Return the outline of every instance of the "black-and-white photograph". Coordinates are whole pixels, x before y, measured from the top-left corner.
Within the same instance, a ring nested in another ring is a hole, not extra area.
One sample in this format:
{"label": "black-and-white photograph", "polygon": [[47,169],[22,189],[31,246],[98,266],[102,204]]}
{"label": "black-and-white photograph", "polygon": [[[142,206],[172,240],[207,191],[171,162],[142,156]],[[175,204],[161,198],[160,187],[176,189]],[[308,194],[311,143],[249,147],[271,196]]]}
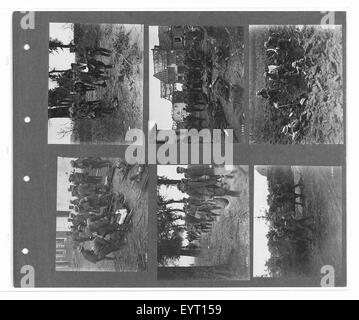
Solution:
{"label": "black-and-white photograph", "polygon": [[234,142],[245,143],[245,111],[243,98],[244,90],[244,27],[236,27],[192,26],[184,25],[182,26],[153,26],[149,27],[150,56],[150,115],[151,127],[155,126],[159,130],[198,129],[221,129],[225,133],[225,129],[233,129],[234,137]]}
{"label": "black-and-white photograph", "polygon": [[342,276],[344,271],[343,262],[343,214],[342,167],[302,167],[280,166],[259,166],[255,168],[254,179],[254,277],[288,278],[293,277],[313,277],[321,275],[321,269],[325,266],[330,266],[334,268],[337,277]]}
{"label": "black-and-white photograph", "polygon": [[94,271],[117,272],[140,272],[147,271],[147,261],[148,189],[148,180],[149,176],[148,167],[144,165],[129,165],[124,160],[116,158],[68,158],[58,157],[57,186],[56,244],[56,271]]}
{"label": "black-and-white photograph", "polygon": [[274,26],[250,26],[250,141],[255,144],[344,144],[344,91],[342,25],[300,25]]}
{"label": "black-and-white photograph", "polygon": [[[347,113],[351,98],[346,85],[355,83],[347,58],[354,40],[347,46],[347,38],[352,27],[347,21],[350,11],[310,10],[303,3],[300,11],[284,2],[276,10],[264,11],[259,5],[250,11],[240,7],[220,10],[206,6],[195,9],[140,11],[134,9],[93,11],[79,10],[20,11],[11,13],[7,21],[10,52],[2,51],[9,76],[1,77],[5,81],[11,80],[10,122],[9,145],[4,147],[5,161],[12,164],[10,199],[10,223],[6,238],[10,245],[7,252],[12,255],[11,279],[3,279],[13,288],[93,288],[95,292],[108,288],[162,288],[165,296],[170,288],[253,288],[343,288],[351,284],[347,273],[351,229],[359,224],[347,224],[351,204],[346,198],[350,188],[347,158],[348,127]],[[171,308],[140,303],[133,311],[136,315],[171,316]],[[196,305],[182,308],[181,312],[210,314],[212,306],[196,309]],[[223,306],[218,305],[218,315],[223,314]],[[353,114],[348,121],[356,122]]]}
{"label": "black-and-white photograph", "polygon": [[175,166],[158,166],[158,210],[157,214],[158,224],[158,280],[250,280],[249,211],[249,168],[245,166],[215,166],[201,165]]}
{"label": "black-and-white photograph", "polygon": [[143,47],[144,37],[143,25],[103,24],[50,23],[49,52],[49,78],[48,101],[48,143],[53,144],[126,144],[125,138],[126,132],[130,129],[143,129]]}

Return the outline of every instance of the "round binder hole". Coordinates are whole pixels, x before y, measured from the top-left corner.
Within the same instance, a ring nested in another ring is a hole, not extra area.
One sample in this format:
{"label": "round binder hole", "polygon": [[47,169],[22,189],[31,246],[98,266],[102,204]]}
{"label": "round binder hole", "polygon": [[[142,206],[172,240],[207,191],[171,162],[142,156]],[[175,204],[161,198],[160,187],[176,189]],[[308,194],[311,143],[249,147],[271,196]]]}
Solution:
{"label": "round binder hole", "polygon": [[31,122],[31,118],[29,117],[25,117],[24,120],[25,123],[30,123]]}
{"label": "round binder hole", "polygon": [[30,50],[30,45],[29,44],[25,44],[24,47],[25,52],[26,51]]}
{"label": "round binder hole", "polygon": [[28,255],[29,253],[29,249],[25,248],[22,250],[22,252],[24,255]]}
{"label": "round binder hole", "polygon": [[23,182],[29,182],[30,181],[30,177],[28,176],[24,176],[23,180],[25,181]]}

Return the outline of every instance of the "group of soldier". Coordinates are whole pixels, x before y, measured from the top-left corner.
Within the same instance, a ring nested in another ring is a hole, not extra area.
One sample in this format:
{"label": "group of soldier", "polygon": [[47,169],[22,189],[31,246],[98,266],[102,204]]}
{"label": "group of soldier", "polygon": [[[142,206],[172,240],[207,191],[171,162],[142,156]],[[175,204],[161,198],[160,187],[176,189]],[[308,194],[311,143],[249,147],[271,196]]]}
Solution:
{"label": "group of soldier", "polygon": [[[73,240],[74,246],[81,253],[84,258],[92,263],[96,263],[103,260],[113,260],[114,258],[107,256],[111,253],[118,251],[124,246],[126,241],[125,236],[129,229],[129,224],[123,224],[122,215],[117,215],[112,208],[113,203],[116,202],[116,208],[125,208],[124,199],[124,195],[113,193],[109,184],[105,185],[103,176],[95,175],[91,173],[97,170],[108,169],[116,169],[112,161],[106,160],[99,158],[80,158],[71,161],[71,165],[74,171],[70,174],[69,179],[70,185],[69,190],[73,198],[70,202],[70,208],[72,211],[68,220],[71,231],[67,234]],[[119,163],[119,169],[123,170],[123,165]],[[87,246],[91,246],[90,250]]]}
{"label": "group of soldier", "polygon": [[[272,190],[268,198],[270,205],[268,214],[271,222],[271,229],[267,236],[271,247],[276,247],[281,256],[294,256],[304,260],[308,251],[306,250],[313,240],[312,236],[315,231],[313,226],[314,218],[312,215],[303,215],[304,210],[303,210],[305,198],[303,191],[304,185],[301,179],[298,184],[295,184],[288,182],[277,183],[272,186]],[[299,214],[296,209],[296,206],[301,207],[302,214]]]}
{"label": "group of soldier", "polygon": [[50,75],[61,78],[59,85],[65,89],[67,93],[67,97],[62,97],[57,103],[56,107],[61,106],[69,109],[69,114],[72,119],[89,119],[100,118],[113,113],[118,109],[118,100],[115,96],[109,104],[102,100],[89,100],[86,95],[89,92],[96,91],[98,87],[105,88],[109,79],[108,70],[112,69],[113,65],[104,63],[99,57],[110,57],[113,51],[103,48],[94,46],[92,47],[71,43],[70,48],[70,52],[76,53],[77,61],[71,64],[71,68],[67,70],[58,72],[56,70],[50,71]]}
{"label": "group of soldier", "polygon": [[214,168],[204,165],[195,165],[187,168],[177,167],[177,174],[184,174],[185,178],[178,184],[178,189],[189,196],[185,201],[184,210],[186,214],[184,219],[187,227],[187,238],[189,242],[199,241],[202,234],[210,231],[220,215],[220,212],[224,210],[230,203],[226,197],[239,197],[239,192],[230,190],[227,180],[234,177],[231,175],[222,175],[216,174]]}
{"label": "group of soldier", "polygon": [[[201,27],[186,27],[184,33],[184,44],[185,48],[184,63],[185,68],[183,89],[184,98],[186,105],[186,115],[183,120],[185,129],[195,129],[199,130],[206,128],[216,128],[213,119],[211,121],[211,116],[215,117],[216,122],[220,122],[219,118],[224,116],[220,102],[213,98],[211,92],[214,85],[212,78],[212,74],[214,61],[213,56],[213,52],[209,51],[204,51],[203,47],[203,43],[206,31]],[[219,83],[221,79],[218,77],[215,83]]]}
{"label": "group of soldier", "polygon": [[281,133],[290,139],[297,140],[303,132],[308,123],[310,116],[308,112],[304,111],[308,98],[306,93],[301,91],[300,87],[307,78],[307,69],[312,66],[312,60],[305,55],[305,50],[296,39],[289,37],[285,37],[276,33],[271,33],[268,39],[264,44],[264,49],[266,53],[267,61],[264,75],[267,86],[257,92],[257,96],[267,101],[268,105],[272,108],[276,109],[280,115]]}

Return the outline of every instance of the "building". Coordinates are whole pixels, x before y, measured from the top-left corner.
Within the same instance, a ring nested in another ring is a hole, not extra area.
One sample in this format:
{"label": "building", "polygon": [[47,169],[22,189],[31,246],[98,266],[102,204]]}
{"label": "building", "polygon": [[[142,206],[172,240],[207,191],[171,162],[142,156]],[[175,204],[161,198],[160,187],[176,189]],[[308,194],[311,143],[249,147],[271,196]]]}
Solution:
{"label": "building", "polygon": [[154,77],[160,81],[161,91],[160,93],[162,98],[172,101],[174,92],[176,89],[176,84],[180,83],[184,83],[185,66],[184,63],[185,50],[184,43],[184,28],[181,26],[160,26],[158,28],[159,44],[152,49],[153,53],[154,69]]}

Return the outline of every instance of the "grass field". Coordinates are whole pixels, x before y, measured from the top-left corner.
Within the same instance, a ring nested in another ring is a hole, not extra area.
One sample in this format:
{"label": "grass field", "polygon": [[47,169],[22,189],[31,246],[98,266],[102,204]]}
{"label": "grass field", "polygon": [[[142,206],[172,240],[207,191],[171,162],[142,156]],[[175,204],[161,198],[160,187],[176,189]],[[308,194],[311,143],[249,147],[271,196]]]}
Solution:
{"label": "grass field", "polygon": [[326,265],[330,265],[334,267],[338,276],[343,274],[343,214],[342,207],[343,203],[342,192],[342,169],[339,167],[294,167],[293,169],[295,176],[302,176],[304,183],[304,194],[306,198],[304,210],[305,215],[314,215],[315,219],[314,223],[316,230],[310,258],[308,266],[308,274],[320,275],[320,269]]}
{"label": "grass field", "polygon": [[[108,79],[106,88],[99,87],[96,91],[87,93],[87,99],[91,101],[100,99],[104,100],[106,104],[110,104],[113,98],[118,98],[120,107],[115,115],[109,115],[104,118],[98,119],[87,119],[74,122],[74,128],[72,136],[72,142],[77,143],[102,143],[111,144],[124,143],[126,132],[131,128],[143,129],[143,40],[143,26],[137,25],[101,24],[97,25],[87,24],[75,24],[74,28],[75,42],[88,46],[97,46],[106,48],[113,51],[112,57],[99,57],[97,58],[105,63],[114,65],[114,69],[109,70],[110,81]],[[81,61],[81,56],[76,58]]]}
{"label": "grass field", "polygon": [[[243,98],[244,88],[244,33],[242,27],[207,27],[204,39],[202,42],[202,48],[205,54],[211,56],[213,67],[211,71],[211,82],[215,82],[218,77],[222,79],[223,83],[220,81],[215,84],[210,94],[204,89],[214,104],[218,103],[222,106],[226,122],[226,128],[233,129],[235,142],[243,143],[245,139],[244,124],[245,126],[245,111]],[[210,127],[215,128],[222,127],[218,122],[218,118],[213,112],[209,115]],[[222,59],[217,56],[216,52],[220,47],[228,56],[228,60]],[[208,76],[206,71],[203,77],[208,81]]]}
{"label": "grass field", "polygon": [[[115,265],[116,271],[146,271],[147,267],[147,251],[148,245],[147,241],[148,229],[148,198],[147,185],[148,171],[146,169],[140,182],[132,182],[128,179],[122,180],[122,175],[117,171],[113,181],[113,189],[124,194],[129,208],[134,209],[133,222],[133,229],[127,236],[127,246],[115,254],[117,260]],[[129,178],[134,174],[136,169],[132,168],[128,175]]]}
{"label": "grass field", "polygon": [[320,277],[322,267],[327,265],[334,266],[337,277],[344,276],[343,259],[344,250],[343,245],[343,214],[342,169],[339,167],[271,167],[268,170],[268,178],[273,184],[280,183],[290,183],[295,185],[301,181],[304,187],[296,189],[296,193],[300,192],[304,195],[303,206],[293,204],[297,218],[314,217],[310,221],[312,231],[307,235],[310,239],[305,248],[305,253],[297,251],[293,248],[289,257],[287,251],[274,251],[282,261],[281,267],[281,271],[272,276],[290,277],[307,276]]}
{"label": "grass field", "polygon": [[294,142],[281,134],[284,123],[277,120],[280,113],[267,105],[266,101],[256,96],[256,92],[266,87],[266,82],[263,76],[266,64],[266,57],[264,43],[272,32],[279,33],[284,37],[295,39],[301,46],[306,56],[312,59],[314,66],[306,68],[306,80],[298,85],[296,89],[288,92],[288,100],[294,100],[304,93],[308,94],[309,98],[305,111],[311,111],[312,117],[301,139],[295,142],[302,144],[340,144],[344,142],[344,93],[342,29],[339,25],[334,27],[314,26],[306,26],[302,27],[290,26],[252,26],[250,30],[250,112],[251,118],[250,123],[251,143],[275,143],[288,144]]}
{"label": "grass field", "polygon": [[[196,266],[221,266],[225,265],[232,279],[241,280],[245,280],[250,278],[250,263],[249,220],[249,179],[247,167],[234,167],[234,179],[228,179],[231,190],[240,191],[241,195],[238,197],[226,197],[230,202],[229,206],[221,212],[217,212],[222,214],[214,225],[212,231],[203,237],[200,244],[206,244],[209,250],[203,250],[201,255],[196,261]],[[225,173],[222,169],[217,174]]]}

